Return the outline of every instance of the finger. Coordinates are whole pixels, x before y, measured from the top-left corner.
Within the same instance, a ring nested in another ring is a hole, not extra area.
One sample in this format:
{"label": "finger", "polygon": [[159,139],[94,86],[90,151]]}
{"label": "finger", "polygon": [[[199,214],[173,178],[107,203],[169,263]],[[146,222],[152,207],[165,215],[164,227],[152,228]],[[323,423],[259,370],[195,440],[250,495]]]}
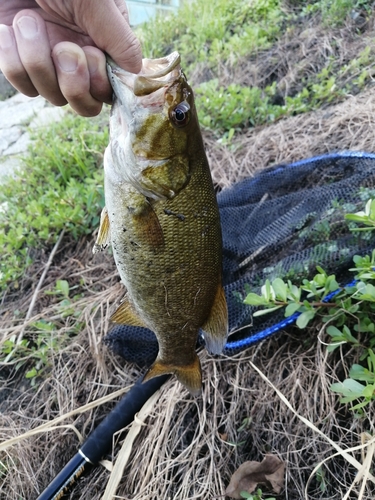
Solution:
{"label": "finger", "polygon": [[100,113],[103,104],[90,94],[90,74],[85,53],[78,45],[70,42],[62,42],[53,47],[52,56],[55,66],[60,89],[65,98],[76,112],[83,116],[94,116]]}
{"label": "finger", "polygon": [[34,97],[38,95],[38,92],[30,79],[23,65],[19,56],[16,41],[12,27],[4,25],[0,25],[0,68],[7,79],[18,91],[30,97]]}
{"label": "finger", "polygon": [[115,3],[121,15],[122,16],[123,16],[126,21],[126,22],[130,27],[129,14],[128,9],[126,3],[122,0],[115,0]]}
{"label": "finger", "polygon": [[32,10],[23,10],[16,15],[13,22],[13,27],[17,45],[19,57],[26,72],[37,92],[48,100],[53,104],[58,106],[66,104],[66,100],[60,91],[55,70],[51,56],[50,42],[48,37],[45,23],[42,17]]}
{"label": "finger", "polygon": [[89,9],[89,12],[82,14],[86,17],[85,28],[87,32],[97,46],[110,55],[113,60],[123,68],[131,72],[137,73],[140,71],[142,63],[142,55],[140,43],[128,24],[126,10],[117,6],[115,0],[109,2],[105,2],[98,0],[95,4],[95,8]]}
{"label": "finger", "polygon": [[96,100],[110,104],[112,103],[112,89],[109,83],[106,68],[106,61],[104,53],[101,50],[91,46],[81,47],[86,56],[90,79],[90,93]]}

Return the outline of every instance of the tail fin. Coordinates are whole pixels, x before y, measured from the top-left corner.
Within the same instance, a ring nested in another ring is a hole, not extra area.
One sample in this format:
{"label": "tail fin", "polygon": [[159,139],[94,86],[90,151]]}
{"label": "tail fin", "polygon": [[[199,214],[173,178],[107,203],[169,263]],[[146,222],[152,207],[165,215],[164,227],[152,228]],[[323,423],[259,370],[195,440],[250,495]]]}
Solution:
{"label": "tail fin", "polygon": [[158,376],[166,374],[172,374],[176,375],[177,379],[181,383],[187,388],[191,395],[195,397],[201,395],[202,378],[200,362],[198,357],[195,353],[195,358],[191,364],[181,366],[163,363],[160,359],[157,359],[147,372],[143,380],[146,381]]}

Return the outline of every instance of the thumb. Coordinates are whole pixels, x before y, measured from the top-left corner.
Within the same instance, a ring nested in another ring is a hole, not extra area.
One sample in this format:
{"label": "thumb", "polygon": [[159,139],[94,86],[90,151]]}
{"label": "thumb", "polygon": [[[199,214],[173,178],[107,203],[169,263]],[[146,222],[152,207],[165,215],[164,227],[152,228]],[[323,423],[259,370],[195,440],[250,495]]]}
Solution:
{"label": "thumb", "polygon": [[86,31],[97,47],[109,54],[112,59],[121,67],[129,72],[138,73],[142,65],[142,53],[139,41],[130,27],[128,21],[128,16],[126,6],[124,0],[112,0],[108,1],[98,0],[94,2],[91,0],[87,10],[89,11],[85,16]]}

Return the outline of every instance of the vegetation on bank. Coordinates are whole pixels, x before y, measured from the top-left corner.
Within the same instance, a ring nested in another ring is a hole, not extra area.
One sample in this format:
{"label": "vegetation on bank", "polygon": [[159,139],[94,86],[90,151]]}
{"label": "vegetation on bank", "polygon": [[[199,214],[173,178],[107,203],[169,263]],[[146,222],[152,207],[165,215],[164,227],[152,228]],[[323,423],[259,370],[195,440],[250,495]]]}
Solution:
{"label": "vegetation on bank", "polygon": [[[366,46],[350,60],[344,62],[338,57],[340,38],[339,30],[348,24],[353,32],[359,34],[371,14],[374,2],[362,0],[323,0],[315,1],[257,0],[246,2],[218,0],[210,4],[200,0],[192,4],[185,3],[179,13],[166,19],[159,18],[150,26],[146,25],[139,33],[145,55],[149,57],[161,57],[172,50],[180,51],[186,74],[196,76],[195,89],[198,111],[201,124],[213,131],[218,138],[228,139],[237,131],[250,127],[270,123],[282,117],[307,112],[359,92],[371,83],[375,58],[375,47]],[[292,40],[297,34],[318,27],[322,35],[333,28],[338,30],[338,36],[330,53],[315,62],[317,68],[303,67],[303,61],[298,61],[298,80],[285,89],[284,75],[272,70],[272,65],[276,68],[279,64],[278,54],[272,50],[285,38]],[[244,61],[254,60],[254,65],[262,58],[269,59],[269,77],[260,74],[260,80],[248,84],[235,81],[227,82],[226,75],[234,73],[234,68]],[[202,71],[197,71],[197,67],[203,67]]]}
{"label": "vegetation on bank", "polygon": [[69,113],[62,121],[40,131],[31,146],[28,155],[23,158],[23,172],[20,178],[10,178],[0,189],[0,244],[2,248],[2,258],[0,262],[0,290],[7,287],[18,288],[18,281],[32,261],[32,257],[36,249],[54,244],[63,229],[75,240],[83,235],[92,233],[98,227],[100,210],[104,205],[103,178],[101,166],[105,146],[108,141],[108,133],[107,126],[102,126],[98,120],[88,120]]}
{"label": "vegetation on bank", "polygon": [[[318,1],[272,0],[253,0],[246,2],[235,0],[218,0],[208,3],[203,0],[185,3],[179,12],[166,18],[158,18],[137,30],[146,57],[160,57],[174,50],[180,51],[185,73],[198,82],[194,85],[201,124],[209,129],[221,140],[231,138],[234,133],[249,127],[272,122],[286,115],[302,113],[336,101],[371,84],[372,68],[375,61],[375,47],[367,46],[350,61],[340,65],[331,54],[322,61],[320,71],[306,71],[298,83],[300,90],[281,93],[281,81],[274,80],[262,86],[252,86],[233,81],[224,87],[222,74],[229,72],[243,61],[263,57],[286,36],[291,37],[302,27],[342,26],[349,22],[351,31],[360,35],[356,22],[366,23],[375,2],[362,0],[322,0]],[[96,227],[103,200],[101,161],[108,139],[106,119],[90,120],[69,114],[65,120],[42,131],[23,161],[26,174],[21,183],[16,179],[3,186],[0,195],[0,242],[4,250],[0,266],[0,290],[15,284],[32,259],[33,249],[52,244],[63,229],[75,239],[91,232]],[[345,85],[338,84],[344,78]]]}

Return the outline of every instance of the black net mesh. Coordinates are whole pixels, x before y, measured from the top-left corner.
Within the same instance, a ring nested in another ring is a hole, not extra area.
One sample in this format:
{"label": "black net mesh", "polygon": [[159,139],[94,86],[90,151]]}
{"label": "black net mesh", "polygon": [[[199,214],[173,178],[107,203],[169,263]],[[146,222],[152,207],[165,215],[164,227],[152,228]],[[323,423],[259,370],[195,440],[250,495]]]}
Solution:
{"label": "black net mesh", "polygon": [[[224,285],[229,310],[229,331],[234,333],[229,338],[224,353],[233,354],[275,333],[294,321],[295,317],[284,319],[282,311],[253,318],[254,308],[242,303],[249,290],[257,293],[266,279],[284,278],[298,284],[305,278],[309,279],[315,274],[317,264],[346,284],[349,277],[348,270],[352,265],[353,255],[370,253],[374,246],[374,235],[370,232],[352,232],[344,214],[362,210],[367,200],[375,197],[375,154],[356,152],[343,152],[313,158],[286,165],[279,165],[263,171],[253,177],[235,184],[219,193],[218,197],[223,235],[223,263]],[[120,325],[113,328],[104,341],[116,353],[140,365],[149,365],[156,357],[158,350],[157,338],[147,329]]]}

